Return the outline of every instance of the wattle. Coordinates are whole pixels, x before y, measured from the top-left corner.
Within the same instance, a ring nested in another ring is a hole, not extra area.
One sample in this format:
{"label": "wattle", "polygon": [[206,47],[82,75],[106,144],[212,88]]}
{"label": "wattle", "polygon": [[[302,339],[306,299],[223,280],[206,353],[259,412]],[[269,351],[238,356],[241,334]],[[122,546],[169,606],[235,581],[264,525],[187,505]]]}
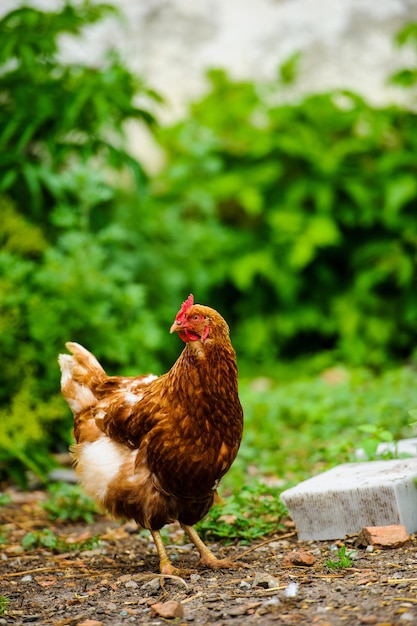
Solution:
{"label": "wattle", "polygon": [[180,337],[184,342],[195,341],[200,339],[199,335],[193,331],[189,329],[185,329],[180,331],[178,333]]}

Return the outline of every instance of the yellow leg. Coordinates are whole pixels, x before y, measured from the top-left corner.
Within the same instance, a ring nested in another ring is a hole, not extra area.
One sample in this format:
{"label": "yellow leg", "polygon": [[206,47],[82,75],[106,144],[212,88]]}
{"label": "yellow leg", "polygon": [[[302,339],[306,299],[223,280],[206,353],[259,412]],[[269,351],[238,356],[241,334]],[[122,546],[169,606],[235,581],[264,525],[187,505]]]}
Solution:
{"label": "yellow leg", "polygon": [[160,532],[151,530],[151,533],[159,556],[160,562],[160,570],[161,574],[172,575],[180,575],[180,571],[172,565],[165,548]]}
{"label": "yellow leg", "polygon": [[203,542],[194,528],[181,523],[181,526],[196,547],[200,555],[200,559],[199,564],[215,569],[226,568],[233,568],[241,566],[242,564],[234,562],[229,559],[218,559]]}

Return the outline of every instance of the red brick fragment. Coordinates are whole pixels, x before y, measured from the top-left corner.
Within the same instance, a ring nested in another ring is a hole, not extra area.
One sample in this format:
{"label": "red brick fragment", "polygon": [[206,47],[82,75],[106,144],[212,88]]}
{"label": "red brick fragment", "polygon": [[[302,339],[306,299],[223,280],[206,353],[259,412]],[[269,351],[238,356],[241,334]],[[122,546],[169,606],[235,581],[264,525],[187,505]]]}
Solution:
{"label": "red brick fragment", "polygon": [[371,526],[363,528],[359,534],[356,545],[361,546],[371,545],[377,548],[396,548],[410,544],[410,537],[407,532],[406,528],[402,525],[389,525],[387,526]]}
{"label": "red brick fragment", "polygon": [[315,560],[314,556],[310,553],[306,551],[302,550],[294,550],[288,554],[283,558],[282,565],[286,567],[290,566],[310,566],[314,564]]}

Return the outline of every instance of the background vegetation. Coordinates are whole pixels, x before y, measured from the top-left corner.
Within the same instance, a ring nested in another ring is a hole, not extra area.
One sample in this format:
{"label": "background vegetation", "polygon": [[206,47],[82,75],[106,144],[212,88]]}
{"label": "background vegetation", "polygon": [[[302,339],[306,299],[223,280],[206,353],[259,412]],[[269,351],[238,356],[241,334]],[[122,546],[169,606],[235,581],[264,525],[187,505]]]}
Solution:
{"label": "background vegetation", "polygon": [[[314,94],[285,103],[285,85],[296,73],[297,55],[288,62],[270,85],[232,81],[223,70],[211,70],[209,93],[191,106],[186,118],[169,128],[158,128],[153,112],[160,97],[130,72],[114,52],[98,67],[63,62],[59,54],[59,37],[64,33],[79,37],[83,28],[114,12],[111,6],[86,2],[49,13],[23,6],[0,19],[0,350],[2,361],[0,388],[0,475],[24,482],[27,467],[42,477],[51,465],[50,453],[67,448],[71,429],[71,414],[60,396],[56,356],[68,339],[81,342],[93,351],[111,373],[161,372],[170,366],[182,347],[166,333],[180,303],[192,290],[198,300],[218,308],[228,318],[239,360],[247,425],[240,458],[230,480],[236,485],[247,471],[300,476],[314,465],[346,460],[361,437],[358,427],[367,423],[375,426],[374,439],[387,428],[396,438],[410,433],[408,410],[417,406],[413,367],[417,330],[416,262],[417,258],[417,120],[415,111],[398,105],[375,108],[356,93],[336,92]],[[136,119],[149,128],[166,154],[166,166],[151,179],[127,149],[126,124]],[[405,68],[393,80],[412,89],[416,80],[416,69]],[[417,28],[411,24],[398,37],[399,44],[417,44]],[[336,363],[344,363],[343,376],[330,379],[320,373]]]}

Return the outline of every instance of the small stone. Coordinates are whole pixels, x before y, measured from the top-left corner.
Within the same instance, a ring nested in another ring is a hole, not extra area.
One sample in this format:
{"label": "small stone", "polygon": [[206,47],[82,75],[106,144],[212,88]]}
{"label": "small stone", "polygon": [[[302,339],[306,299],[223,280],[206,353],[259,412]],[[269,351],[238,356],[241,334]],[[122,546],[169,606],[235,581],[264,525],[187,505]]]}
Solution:
{"label": "small stone", "polygon": [[178,601],[170,600],[163,603],[157,603],[152,605],[151,608],[155,615],[159,615],[161,617],[165,619],[169,619],[182,618],[184,614],[183,605]]}
{"label": "small stone", "polygon": [[257,572],[254,579],[252,584],[252,588],[261,587],[266,589],[270,589],[274,588],[278,586],[278,581],[274,577],[267,573],[263,572]]}
{"label": "small stone", "polygon": [[22,577],[21,581],[24,582],[31,582],[33,579],[32,575],[26,575]]}
{"label": "small stone", "polygon": [[115,603],[111,602],[109,602],[106,606],[106,610],[111,611],[113,611],[117,609],[117,605]]}
{"label": "small stone", "polygon": [[201,576],[198,574],[191,574],[190,577],[190,581],[192,582],[196,582],[201,579]]}
{"label": "small stone", "polygon": [[232,617],[236,617],[246,615],[247,611],[247,607],[243,606],[241,607],[233,607],[227,610],[227,614]]}
{"label": "small stone", "polygon": [[125,583],[125,588],[131,589],[135,589],[139,587],[139,585],[134,581],[132,580]]}
{"label": "small stone", "polygon": [[361,624],[370,625],[376,624],[378,622],[378,618],[375,615],[371,614],[372,615],[363,616],[359,616],[358,618]]}
{"label": "small stone", "polygon": [[415,616],[414,614],[410,612],[405,612],[407,613],[403,613],[400,618],[400,621],[409,622],[415,623]]}
{"label": "small stone", "polygon": [[315,559],[313,555],[309,552],[302,550],[294,550],[286,555],[283,560],[281,564],[285,567],[298,566],[310,566],[315,563]]}
{"label": "small stone", "polygon": [[160,582],[159,578],[154,578],[144,583],[141,588],[144,590],[148,591],[150,593],[154,593],[158,591],[160,587]]}
{"label": "small stone", "polygon": [[241,581],[239,585],[239,588],[244,589],[250,589],[251,587],[250,583],[249,583],[246,581]]}
{"label": "small stone", "polygon": [[125,583],[130,581],[131,579],[132,581],[132,576],[129,574],[128,574],[120,576],[117,580],[117,583]]}

